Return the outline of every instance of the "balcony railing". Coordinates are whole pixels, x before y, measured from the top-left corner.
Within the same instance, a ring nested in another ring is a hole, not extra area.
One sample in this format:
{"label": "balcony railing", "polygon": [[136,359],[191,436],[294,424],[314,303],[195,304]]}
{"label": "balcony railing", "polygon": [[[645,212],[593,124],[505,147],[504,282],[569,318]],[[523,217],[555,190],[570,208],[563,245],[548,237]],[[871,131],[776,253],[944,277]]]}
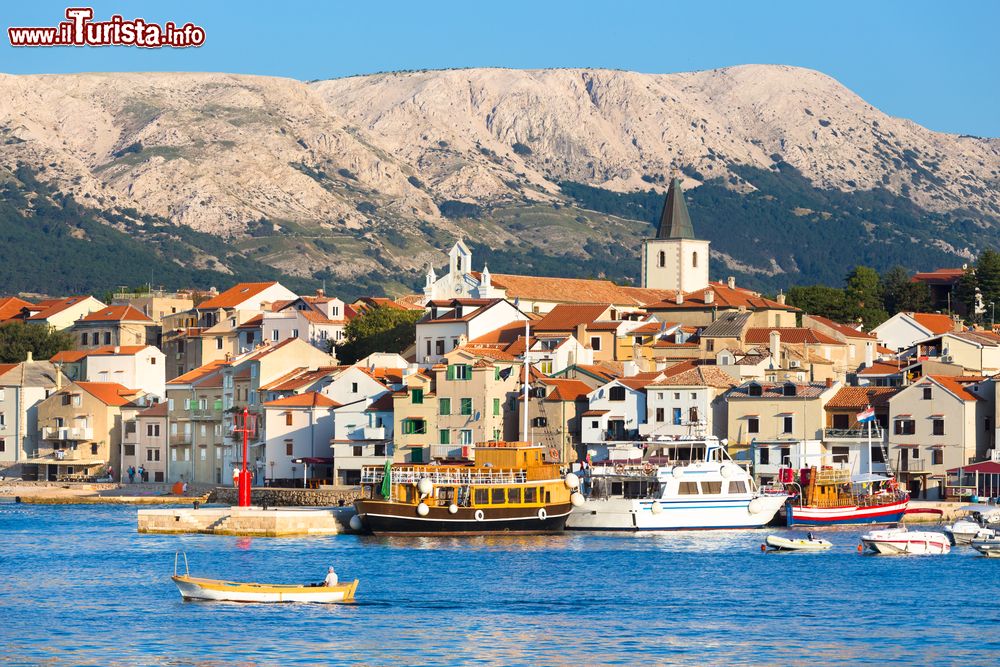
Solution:
{"label": "balcony railing", "polygon": [[77,440],[84,441],[93,439],[93,429],[89,427],[43,427],[43,439],[50,440]]}
{"label": "balcony railing", "polygon": [[193,439],[193,433],[178,433],[169,435],[169,445],[176,445],[191,444]]}
{"label": "balcony railing", "polygon": [[601,438],[605,441],[634,441],[640,438],[639,429],[626,429],[624,430],[606,430],[601,433]]}
{"label": "balcony railing", "polygon": [[385,427],[366,427],[361,427],[349,432],[347,438],[353,440],[385,440]]}
{"label": "balcony railing", "polygon": [[472,459],[472,445],[435,444],[430,445],[431,457],[435,459]]}
{"label": "balcony railing", "polygon": [[[867,441],[868,437],[868,432],[867,428],[825,428],[823,431],[824,439],[829,440],[835,439],[842,440],[850,440]],[[873,430],[872,435],[872,442],[878,442],[886,440],[886,432],[883,430],[881,435],[877,432]]]}
{"label": "balcony railing", "polygon": [[222,410],[214,410],[208,409],[206,410],[193,410],[189,412],[188,418],[192,420],[201,421],[222,421]]}
{"label": "balcony railing", "polygon": [[899,472],[926,472],[930,470],[931,465],[928,459],[921,458],[919,459],[909,459],[899,462]]}

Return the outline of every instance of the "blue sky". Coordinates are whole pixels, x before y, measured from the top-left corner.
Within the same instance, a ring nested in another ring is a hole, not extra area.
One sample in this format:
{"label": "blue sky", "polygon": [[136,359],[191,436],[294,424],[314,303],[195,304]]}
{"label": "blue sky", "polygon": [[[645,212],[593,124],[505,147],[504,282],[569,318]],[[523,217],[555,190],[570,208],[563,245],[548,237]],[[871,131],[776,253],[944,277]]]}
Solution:
{"label": "blue sky", "polygon": [[[181,50],[120,47],[88,48],[11,48],[5,34],[0,44],[0,71],[13,74],[94,71],[216,71],[281,76],[310,80],[389,70],[485,66],[524,68],[559,67],[602,67],[652,72],[677,72],[748,63],[780,63],[817,69],[834,77],[884,111],[941,131],[1000,137],[1000,51],[996,32],[1000,22],[1000,2],[926,2],[922,0],[758,1],[563,2],[559,1],[449,2],[306,2],[298,0],[232,3],[178,0],[170,2],[78,2],[76,6],[93,6],[98,20],[116,13],[153,22],[193,22],[205,28],[208,40],[202,48]],[[51,26],[63,18],[67,3],[33,0],[3,5],[4,26]]]}

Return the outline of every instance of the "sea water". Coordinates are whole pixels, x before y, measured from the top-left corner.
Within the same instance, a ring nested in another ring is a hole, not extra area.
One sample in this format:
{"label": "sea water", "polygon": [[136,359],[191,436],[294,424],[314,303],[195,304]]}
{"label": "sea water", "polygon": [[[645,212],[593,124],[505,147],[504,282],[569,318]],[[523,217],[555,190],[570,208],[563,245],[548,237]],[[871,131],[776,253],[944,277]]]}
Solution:
{"label": "sea water", "polygon": [[[763,664],[773,665],[878,664],[988,665],[1000,663],[1000,609],[1000,559],[986,560],[967,547],[956,547],[950,555],[917,557],[865,556],[856,552],[862,528],[822,531],[835,548],[823,553],[763,554],[759,548],[767,533],[800,534],[782,530],[720,531],[627,534],[569,533],[557,536],[458,538],[382,538],[346,535],[304,539],[137,535],[134,506],[43,506],[0,504],[0,665],[306,665],[329,664],[418,665]],[[321,581],[331,564],[343,580],[360,579],[355,605],[184,603],[170,580],[176,551],[186,552],[193,575],[234,580],[283,583]]]}

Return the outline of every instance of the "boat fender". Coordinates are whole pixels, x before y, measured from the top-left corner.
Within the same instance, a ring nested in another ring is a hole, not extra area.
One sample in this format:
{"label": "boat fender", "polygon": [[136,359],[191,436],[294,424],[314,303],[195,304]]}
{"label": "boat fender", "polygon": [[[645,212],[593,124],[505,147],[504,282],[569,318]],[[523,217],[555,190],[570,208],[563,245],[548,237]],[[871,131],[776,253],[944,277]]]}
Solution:
{"label": "boat fender", "polygon": [[859,543],[857,547],[857,549],[858,553],[862,553],[864,551],[864,547],[862,543]]}
{"label": "boat fender", "polygon": [[730,479],[732,476],[732,471],[730,466],[727,464],[721,467],[720,472],[723,479]]}
{"label": "boat fender", "polygon": [[427,504],[421,501],[417,506],[417,514],[423,517],[427,516],[429,513],[429,508]]}
{"label": "boat fender", "polygon": [[750,514],[758,514],[764,510],[764,503],[760,498],[755,498],[748,504],[748,510]]}
{"label": "boat fender", "polygon": [[571,472],[566,475],[564,479],[565,486],[569,489],[572,490],[579,488],[580,482],[579,477],[575,474]]}
{"label": "boat fender", "polygon": [[681,466],[675,466],[671,472],[672,476],[676,479],[680,479],[683,475],[683,470]]}
{"label": "boat fender", "polygon": [[483,510],[479,509],[478,508],[475,512],[474,516],[476,521],[483,521],[485,517]]}
{"label": "boat fender", "polygon": [[538,519],[543,521],[547,519],[547,512],[545,508],[544,507],[539,509],[537,514],[538,518]]}
{"label": "boat fender", "polygon": [[455,515],[458,511],[458,506],[453,503],[449,505],[448,509],[449,513]]}
{"label": "boat fender", "polygon": [[663,512],[663,507],[659,501],[654,501],[651,506],[651,510],[652,514],[657,515]]}
{"label": "boat fender", "polygon": [[355,514],[350,518],[349,525],[352,530],[359,532],[363,530],[363,521],[359,515]]}
{"label": "boat fender", "polygon": [[418,481],[417,488],[420,494],[424,496],[429,496],[433,490],[433,485],[430,479],[425,477],[426,478],[422,478]]}
{"label": "boat fender", "polygon": [[585,500],[584,496],[578,492],[573,492],[570,497],[571,504],[575,507],[580,507],[584,504]]}
{"label": "boat fender", "polygon": [[761,544],[760,547],[761,552],[766,552],[767,550],[767,548],[766,544]]}

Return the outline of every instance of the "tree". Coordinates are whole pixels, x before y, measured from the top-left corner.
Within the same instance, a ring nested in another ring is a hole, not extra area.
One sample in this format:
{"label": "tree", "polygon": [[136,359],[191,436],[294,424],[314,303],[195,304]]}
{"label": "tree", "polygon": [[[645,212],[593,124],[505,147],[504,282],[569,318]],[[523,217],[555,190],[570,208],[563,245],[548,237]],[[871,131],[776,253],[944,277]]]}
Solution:
{"label": "tree", "polygon": [[875,269],[865,266],[857,266],[846,276],[846,288],[845,292],[847,313],[854,319],[859,318],[863,324],[869,330],[888,319],[888,315],[883,306],[881,280]]}
{"label": "tree", "polygon": [[979,289],[975,266],[969,265],[956,285],[955,291],[956,301],[964,305],[967,311],[966,319],[970,321],[978,321],[980,316],[977,312]]}
{"label": "tree", "polygon": [[847,322],[850,318],[846,310],[845,290],[824,285],[814,285],[810,286],[794,286],[789,289],[787,296],[788,304],[801,309],[806,313],[825,317],[840,322]]}
{"label": "tree", "polygon": [[987,249],[982,252],[977,261],[975,273],[978,286],[982,295],[984,305],[988,307],[989,303],[1000,303],[1000,253],[992,249]]}
{"label": "tree", "polygon": [[912,280],[910,274],[904,267],[897,265],[890,269],[881,276],[881,285],[884,309],[889,315],[901,312],[925,312],[931,308],[929,287],[924,283]]}
{"label": "tree", "polygon": [[17,363],[25,360],[29,351],[35,360],[45,360],[49,359],[58,352],[73,349],[73,340],[69,333],[56,331],[44,325],[36,324],[26,324],[22,322],[17,321],[0,325],[0,363]]}
{"label": "tree", "polygon": [[352,364],[374,352],[402,352],[415,341],[415,324],[423,315],[423,310],[404,310],[382,306],[378,306],[351,320],[345,328],[345,342],[336,348],[338,359],[341,363]]}

